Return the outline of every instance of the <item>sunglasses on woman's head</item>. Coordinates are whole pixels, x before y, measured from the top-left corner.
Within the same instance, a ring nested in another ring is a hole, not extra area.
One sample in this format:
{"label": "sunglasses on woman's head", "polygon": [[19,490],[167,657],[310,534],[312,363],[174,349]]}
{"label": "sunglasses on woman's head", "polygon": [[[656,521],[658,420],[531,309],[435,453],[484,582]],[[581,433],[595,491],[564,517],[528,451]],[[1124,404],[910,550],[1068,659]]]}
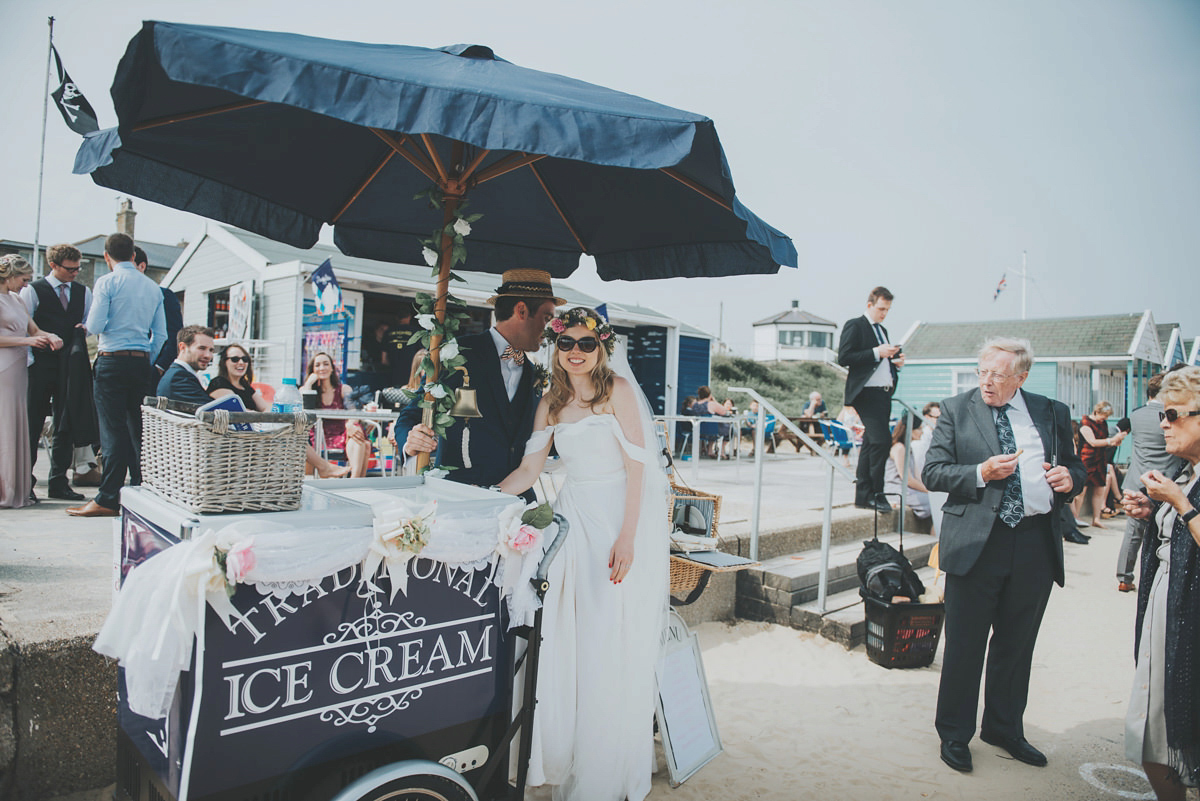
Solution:
{"label": "sunglasses on woman's head", "polygon": [[1181,418],[1200,415],[1200,409],[1182,413],[1172,407],[1158,413],[1160,422],[1165,420],[1172,424]]}
{"label": "sunglasses on woman's head", "polygon": [[559,336],[556,341],[557,347],[561,352],[569,352],[577,345],[582,352],[586,353],[590,353],[596,350],[599,345],[599,340],[594,337],[584,337],[577,340],[568,336]]}
{"label": "sunglasses on woman's head", "polygon": [[246,356],[228,356],[226,360],[230,362],[241,363],[249,363],[250,359]]}

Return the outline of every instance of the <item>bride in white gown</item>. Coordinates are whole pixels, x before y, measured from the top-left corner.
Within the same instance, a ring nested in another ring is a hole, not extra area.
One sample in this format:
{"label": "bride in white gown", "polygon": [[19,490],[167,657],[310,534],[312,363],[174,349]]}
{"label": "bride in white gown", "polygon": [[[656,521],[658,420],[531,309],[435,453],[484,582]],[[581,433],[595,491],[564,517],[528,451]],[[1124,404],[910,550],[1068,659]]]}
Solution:
{"label": "bride in white gown", "polygon": [[616,338],[610,326],[592,310],[574,307],[551,322],[545,336],[555,343],[550,387],[537,408],[533,433],[520,467],[500,484],[502,491],[517,494],[534,485],[553,443],[567,475],[554,506],[570,523],[570,532],[550,571],[551,588],[544,601],[542,647],[528,784],[551,784],[555,801],[640,801],[649,793],[653,768],[654,667],[668,602],[667,479],[661,466],[649,407],[619,351],[612,359]]}

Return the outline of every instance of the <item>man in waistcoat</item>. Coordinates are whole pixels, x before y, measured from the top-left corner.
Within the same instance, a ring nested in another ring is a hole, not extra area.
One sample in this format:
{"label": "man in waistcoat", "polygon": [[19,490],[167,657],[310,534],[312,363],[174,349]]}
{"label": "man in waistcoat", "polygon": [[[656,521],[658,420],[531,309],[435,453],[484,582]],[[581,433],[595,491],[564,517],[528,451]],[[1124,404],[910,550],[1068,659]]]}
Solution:
{"label": "man in waistcoat", "polygon": [[[39,442],[47,415],[52,414],[53,433],[51,439],[48,497],[62,500],[81,501],[85,497],[71,488],[66,471],[72,467],[74,446],[72,427],[75,418],[94,432],[89,409],[72,410],[68,402],[68,378],[71,370],[84,372],[71,378],[90,381],[90,371],[86,361],[74,362],[68,358],[75,337],[87,338],[83,325],[91,305],[91,289],[75,281],[80,269],[81,252],[67,243],[48,247],[45,255],[51,272],[21,290],[20,296],[34,321],[41,330],[58,335],[65,345],[62,349],[33,348],[29,367],[28,400],[31,464],[37,462]],[[87,444],[92,439],[84,439],[78,444]]]}
{"label": "man in waistcoat", "polygon": [[[438,453],[438,464],[455,467],[447,476],[449,480],[482,486],[496,485],[521,463],[532,428],[541,388],[534,386],[534,370],[526,355],[539,349],[542,332],[564,300],[554,296],[549,273],[533,269],[506,270],[495,296],[487,301],[495,306],[495,325],[490,330],[458,339],[482,417],[478,419],[454,421],[440,447],[430,428],[420,423],[421,410],[415,402],[401,412],[396,425],[397,440],[406,431],[403,452],[407,460],[419,452]],[[454,386],[461,384],[461,372],[447,380]]]}

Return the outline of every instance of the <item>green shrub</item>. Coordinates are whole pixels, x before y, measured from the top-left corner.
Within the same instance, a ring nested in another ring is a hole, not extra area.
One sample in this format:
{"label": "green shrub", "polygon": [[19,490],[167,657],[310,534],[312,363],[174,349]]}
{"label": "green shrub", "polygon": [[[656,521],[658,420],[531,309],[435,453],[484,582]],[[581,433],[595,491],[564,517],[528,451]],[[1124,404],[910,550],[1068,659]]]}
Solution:
{"label": "green shrub", "polygon": [[[830,416],[834,417],[841,411],[845,381],[845,374],[825,363],[809,362],[759,362],[741,357],[714,353],[711,365],[711,387],[714,397],[721,402],[730,396],[739,409],[749,408],[750,397],[741,393],[728,394],[728,386],[738,386],[754,389],[789,418],[799,416],[807,402],[809,393],[815,390],[821,392]],[[696,388],[685,388],[680,397],[693,394]]]}

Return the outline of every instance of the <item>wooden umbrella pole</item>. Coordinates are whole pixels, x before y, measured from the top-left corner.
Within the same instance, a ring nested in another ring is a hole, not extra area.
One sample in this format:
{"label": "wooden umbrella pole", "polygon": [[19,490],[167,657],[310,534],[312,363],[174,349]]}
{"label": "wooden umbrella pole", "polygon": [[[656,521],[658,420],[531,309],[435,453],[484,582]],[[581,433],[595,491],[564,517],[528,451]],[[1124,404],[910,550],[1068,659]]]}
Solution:
{"label": "wooden umbrella pole", "polygon": [[[439,323],[444,324],[446,316],[448,289],[453,253],[453,240],[447,229],[454,220],[460,197],[446,193],[444,197],[443,212],[443,225],[441,237],[439,266],[434,311],[435,317]],[[436,382],[440,374],[440,347],[443,337],[437,333],[430,338],[429,354],[432,364],[432,376],[427,378],[427,382]],[[423,409],[422,420],[423,424],[432,429],[434,420],[433,395],[427,392],[424,398],[429,405]],[[429,453],[418,453],[416,465],[418,472],[424,470],[429,462]]]}

